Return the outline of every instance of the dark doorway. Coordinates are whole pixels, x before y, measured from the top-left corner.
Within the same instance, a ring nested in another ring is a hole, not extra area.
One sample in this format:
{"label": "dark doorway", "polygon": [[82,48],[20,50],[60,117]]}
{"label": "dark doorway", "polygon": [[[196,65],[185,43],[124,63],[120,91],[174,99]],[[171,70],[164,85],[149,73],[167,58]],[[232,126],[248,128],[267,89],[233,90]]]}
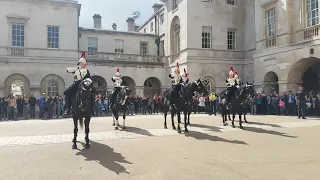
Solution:
{"label": "dark doorway", "polygon": [[302,82],[303,82],[302,86],[303,86],[305,91],[308,92],[312,91],[315,92],[319,92],[319,78],[314,67],[311,67],[305,71],[302,77]]}

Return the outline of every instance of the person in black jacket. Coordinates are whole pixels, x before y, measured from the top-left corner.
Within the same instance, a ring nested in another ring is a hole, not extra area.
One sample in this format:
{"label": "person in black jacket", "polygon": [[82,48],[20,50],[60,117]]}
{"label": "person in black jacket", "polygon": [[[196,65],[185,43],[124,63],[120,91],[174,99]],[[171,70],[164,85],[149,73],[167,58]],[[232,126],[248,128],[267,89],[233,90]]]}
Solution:
{"label": "person in black jacket", "polygon": [[28,101],[30,108],[30,118],[33,119],[35,118],[35,108],[37,101],[33,94],[31,94],[29,100]]}
{"label": "person in black jacket", "polygon": [[302,119],[306,119],[305,117],[306,109],[307,95],[304,91],[302,85],[301,87],[300,85],[299,90],[296,94],[296,96],[298,103],[298,118],[299,120],[302,116]]}

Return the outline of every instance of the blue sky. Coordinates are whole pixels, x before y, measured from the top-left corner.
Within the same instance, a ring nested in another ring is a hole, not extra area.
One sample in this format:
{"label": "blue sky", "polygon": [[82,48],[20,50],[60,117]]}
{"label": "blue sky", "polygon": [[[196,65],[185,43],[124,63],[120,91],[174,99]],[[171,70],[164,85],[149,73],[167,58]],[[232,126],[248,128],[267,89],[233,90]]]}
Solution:
{"label": "blue sky", "polygon": [[81,10],[80,21],[80,27],[93,28],[93,21],[92,16],[95,14],[100,14],[102,17],[102,29],[112,29],[112,24],[115,23],[118,25],[118,30],[127,30],[126,19],[131,16],[134,11],[140,11],[140,18],[136,20],[136,25],[140,25],[150,17],[153,13],[153,9],[152,7],[154,3],[159,3],[164,4],[159,0],[78,0],[79,3],[82,4]]}

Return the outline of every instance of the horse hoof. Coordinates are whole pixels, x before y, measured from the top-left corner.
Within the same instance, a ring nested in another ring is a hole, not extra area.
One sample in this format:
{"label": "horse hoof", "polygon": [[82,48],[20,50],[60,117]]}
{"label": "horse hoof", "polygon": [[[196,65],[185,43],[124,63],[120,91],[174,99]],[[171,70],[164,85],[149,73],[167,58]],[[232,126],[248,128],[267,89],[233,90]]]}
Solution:
{"label": "horse hoof", "polygon": [[126,129],[126,126],[122,126],[122,129]]}
{"label": "horse hoof", "polygon": [[188,133],[190,131],[187,129],[185,129],[185,133]]}
{"label": "horse hoof", "polygon": [[167,129],[167,126],[165,124],[164,129]]}
{"label": "horse hoof", "polygon": [[248,123],[246,119],[245,122],[246,123]]}
{"label": "horse hoof", "polygon": [[115,126],[115,123],[113,123],[112,126]]}
{"label": "horse hoof", "polygon": [[177,130],[178,133],[181,134],[181,130]]}
{"label": "horse hoof", "polygon": [[244,129],[243,126],[240,126],[240,129]]}
{"label": "horse hoof", "polygon": [[72,149],[77,149],[77,145],[75,144],[73,144],[72,147]]}
{"label": "horse hoof", "polygon": [[90,148],[90,144],[85,144],[85,148],[88,149]]}
{"label": "horse hoof", "polygon": [[173,125],[173,129],[176,130],[176,127],[174,126]]}
{"label": "horse hoof", "polygon": [[236,128],[234,127],[236,126],[232,125],[233,128]]}
{"label": "horse hoof", "polygon": [[224,122],[224,126],[227,126],[226,122],[225,124]]}
{"label": "horse hoof", "polygon": [[116,127],[113,129],[117,130],[120,128]]}

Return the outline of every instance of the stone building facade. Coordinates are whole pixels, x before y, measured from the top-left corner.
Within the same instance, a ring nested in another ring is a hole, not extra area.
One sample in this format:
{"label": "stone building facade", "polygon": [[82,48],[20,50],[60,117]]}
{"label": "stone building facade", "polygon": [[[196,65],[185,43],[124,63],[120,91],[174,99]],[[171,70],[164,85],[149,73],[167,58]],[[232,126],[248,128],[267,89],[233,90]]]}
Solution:
{"label": "stone building facade", "polygon": [[111,89],[113,85],[110,79],[119,67],[125,83],[129,86],[135,88],[134,92],[139,95],[159,93],[171,85],[167,75],[175,68],[176,62],[180,63],[181,71],[185,68],[190,75],[191,81],[200,78],[208,84],[207,89],[220,91],[225,88],[225,81],[230,66],[233,66],[243,80],[254,83],[257,91],[296,91],[298,86],[302,84],[308,90],[318,91],[320,87],[319,82],[320,77],[319,44],[319,21],[318,0],[201,0],[161,0],[163,4],[154,4],[154,14],[138,28],[132,18],[127,19],[128,31],[118,31],[115,22],[110,30],[101,26],[102,17],[98,14],[93,15],[93,28],[79,28],[79,17],[81,10],[81,6],[77,1],[69,0],[42,0],[38,1],[18,0],[1,0],[0,5],[0,22],[2,26],[0,36],[0,94],[7,95],[12,92],[27,94],[31,93],[38,95],[42,92],[58,94],[62,94],[63,90],[72,83],[72,76],[65,71],[66,67],[74,66],[78,59],[81,51],[86,51],[86,58],[96,86],[102,90]]}

